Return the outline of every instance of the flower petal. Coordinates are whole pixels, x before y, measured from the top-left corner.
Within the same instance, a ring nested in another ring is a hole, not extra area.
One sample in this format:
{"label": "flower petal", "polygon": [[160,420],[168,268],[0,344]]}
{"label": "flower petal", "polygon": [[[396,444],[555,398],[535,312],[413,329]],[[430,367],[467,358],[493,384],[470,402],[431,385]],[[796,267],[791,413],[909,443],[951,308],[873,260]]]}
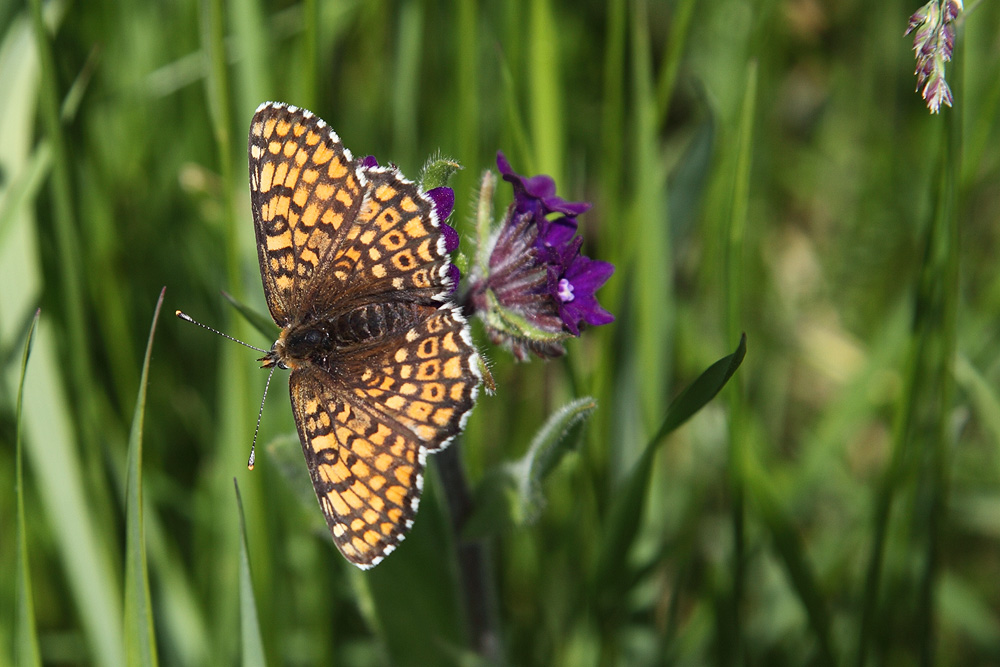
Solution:
{"label": "flower petal", "polygon": [[425,194],[431,198],[434,203],[436,211],[439,221],[443,222],[449,218],[453,210],[455,199],[454,192],[451,187],[444,186],[428,190]]}

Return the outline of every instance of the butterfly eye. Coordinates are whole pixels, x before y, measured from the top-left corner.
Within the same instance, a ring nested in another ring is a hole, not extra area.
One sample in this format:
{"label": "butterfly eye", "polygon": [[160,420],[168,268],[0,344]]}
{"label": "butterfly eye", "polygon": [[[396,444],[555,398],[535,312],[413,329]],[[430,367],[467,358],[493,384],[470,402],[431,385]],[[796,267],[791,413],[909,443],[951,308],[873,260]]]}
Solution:
{"label": "butterfly eye", "polygon": [[309,357],[318,348],[322,346],[327,339],[327,335],[323,332],[315,329],[309,329],[288,336],[285,346],[285,355],[290,358],[297,359],[301,359]]}

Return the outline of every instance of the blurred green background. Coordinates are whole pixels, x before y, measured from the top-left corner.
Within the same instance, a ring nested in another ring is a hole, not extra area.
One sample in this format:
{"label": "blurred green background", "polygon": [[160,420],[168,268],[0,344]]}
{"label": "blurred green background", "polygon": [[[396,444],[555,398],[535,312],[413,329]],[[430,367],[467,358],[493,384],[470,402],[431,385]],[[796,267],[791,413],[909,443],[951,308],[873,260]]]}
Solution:
{"label": "blurred green background", "polygon": [[[471,254],[477,183],[502,148],[520,173],[553,175],[562,196],[595,204],[580,220],[587,255],[619,267],[598,297],[618,320],[569,342],[564,360],[518,364],[473,330],[492,366],[497,395],[481,398],[459,447],[472,485],[522,455],[549,415],[575,397],[593,396],[599,406],[564,442],[569,449],[545,481],[531,516],[483,526],[502,646],[490,655],[523,665],[1000,664],[1000,271],[999,5],[984,2],[966,16],[948,72],[956,107],[931,116],[914,90],[912,40],[902,35],[915,4],[842,0],[533,2],[335,1],[14,2],[0,5],[0,595],[0,664],[30,664],[23,651],[32,623],[17,622],[17,580],[28,573],[40,656],[48,664],[124,665],[126,625],[126,460],[148,333],[158,292],[167,286],[144,400],[143,513],[156,652],[162,664],[478,664],[460,602],[454,548],[439,478],[432,471],[411,537],[377,569],[361,574],[336,553],[308,485],[289,482],[281,452],[297,446],[282,375],[276,376],[263,415],[257,470],[245,470],[264,378],[249,351],[171,317],[176,308],[263,348],[271,345],[220,297],[221,289],[264,313],[249,206],[245,141],[256,105],[271,98],[310,108],[329,122],[356,156],[373,154],[413,177],[437,149],[460,162],[453,221]],[[710,364],[733,351],[746,331],[747,359],[719,397],[667,439],[653,439],[672,399]],[[23,418],[27,570],[17,565],[15,466],[16,404],[26,332],[37,307],[42,311],[25,380]],[[239,515],[232,479],[241,489],[259,635],[241,607]],[[499,216],[512,194],[501,184],[495,212]],[[652,461],[647,485],[637,484],[642,460]]]}

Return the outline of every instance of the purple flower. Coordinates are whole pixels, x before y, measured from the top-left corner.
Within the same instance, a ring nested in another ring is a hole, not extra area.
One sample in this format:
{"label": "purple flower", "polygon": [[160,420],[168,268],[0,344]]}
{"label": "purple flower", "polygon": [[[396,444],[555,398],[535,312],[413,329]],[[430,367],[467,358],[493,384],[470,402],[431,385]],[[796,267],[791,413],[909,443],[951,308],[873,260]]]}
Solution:
{"label": "purple flower", "polygon": [[559,250],[558,263],[548,264],[548,286],[550,294],[558,303],[560,316],[567,330],[575,336],[579,335],[579,322],[594,326],[606,324],[614,321],[614,316],[599,305],[595,293],[613,274],[615,267],[611,263],[590,259],[578,253],[583,239],[579,237]]}
{"label": "purple flower", "polygon": [[613,274],[614,266],[606,262],[592,260],[580,254],[583,239],[577,236],[577,216],[591,208],[589,203],[567,201],[557,196],[555,182],[545,174],[528,178],[514,173],[502,152],[497,153],[497,165],[505,181],[512,183],[514,199],[490,245],[485,266],[478,266],[471,277],[467,305],[482,318],[493,341],[508,346],[519,360],[525,360],[531,352],[543,358],[558,356],[564,352],[561,341],[570,336],[579,336],[581,323],[595,326],[611,322],[615,318],[598,304],[595,292]]}
{"label": "purple flower", "polygon": [[[517,214],[532,214],[538,229],[537,246],[554,247],[569,241],[577,231],[576,217],[589,209],[591,205],[586,202],[569,202],[555,195],[556,188],[554,180],[545,174],[528,178],[522,177],[514,172],[502,151],[498,151],[496,161],[504,180],[512,184],[514,191],[514,209]],[[548,217],[553,214],[561,214],[551,219]]]}

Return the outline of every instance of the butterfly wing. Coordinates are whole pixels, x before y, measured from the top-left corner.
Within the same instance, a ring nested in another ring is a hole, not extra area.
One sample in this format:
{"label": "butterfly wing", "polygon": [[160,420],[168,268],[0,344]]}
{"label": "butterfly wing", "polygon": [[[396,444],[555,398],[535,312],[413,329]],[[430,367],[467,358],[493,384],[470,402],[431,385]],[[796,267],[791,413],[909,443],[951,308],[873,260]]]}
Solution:
{"label": "butterfly wing", "polygon": [[322,370],[311,367],[292,371],[290,378],[291,402],[304,454],[316,494],[336,545],[347,559],[365,569],[375,566],[402,541],[415,516],[423,481],[425,453],[412,433],[403,428],[375,420],[366,410],[362,409]]}
{"label": "butterfly wing", "polygon": [[445,447],[463,427],[480,383],[478,356],[459,308],[449,302],[448,255],[432,201],[394,168],[362,168],[323,121],[306,110],[268,102],[258,109],[251,123],[249,150],[251,197],[262,279],[270,313],[286,333],[304,329],[385,303],[406,304],[413,318],[405,331],[374,328],[382,333],[295,363],[290,378],[290,400],[312,482],[335,542],[346,558],[364,569],[377,564],[403,540],[413,520],[420,498],[426,454]]}
{"label": "butterfly wing", "polygon": [[363,568],[374,566],[403,540],[411,525],[419,504],[426,453],[444,448],[462,428],[475,400],[479,382],[478,358],[464,320],[454,307],[446,304],[411,330],[341,360],[336,374],[315,366],[292,370],[290,381],[291,402],[302,446],[317,497],[335,542],[345,557]]}
{"label": "butterfly wing", "polygon": [[[433,203],[416,185],[403,177],[395,168],[385,167],[363,170],[362,176],[365,180],[365,195],[356,219],[331,257],[329,268],[337,291],[337,303],[344,308],[374,300],[406,300],[427,304],[444,302],[449,298],[452,287],[447,271],[450,261]],[[323,288],[323,283],[318,281],[310,289],[317,291]],[[312,302],[325,303],[328,299],[312,298]]]}
{"label": "butterfly wing", "polygon": [[340,246],[342,240],[357,218],[365,193],[364,175],[358,171],[351,155],[331,128],[311,112],[281,103],[267,102],[258,108],[251,122],[248,146],[251,200],[262,280],[269,309],[275,322],[284,327],[292,323],[314,291],[311,287],[318,279],[332,251]]}

